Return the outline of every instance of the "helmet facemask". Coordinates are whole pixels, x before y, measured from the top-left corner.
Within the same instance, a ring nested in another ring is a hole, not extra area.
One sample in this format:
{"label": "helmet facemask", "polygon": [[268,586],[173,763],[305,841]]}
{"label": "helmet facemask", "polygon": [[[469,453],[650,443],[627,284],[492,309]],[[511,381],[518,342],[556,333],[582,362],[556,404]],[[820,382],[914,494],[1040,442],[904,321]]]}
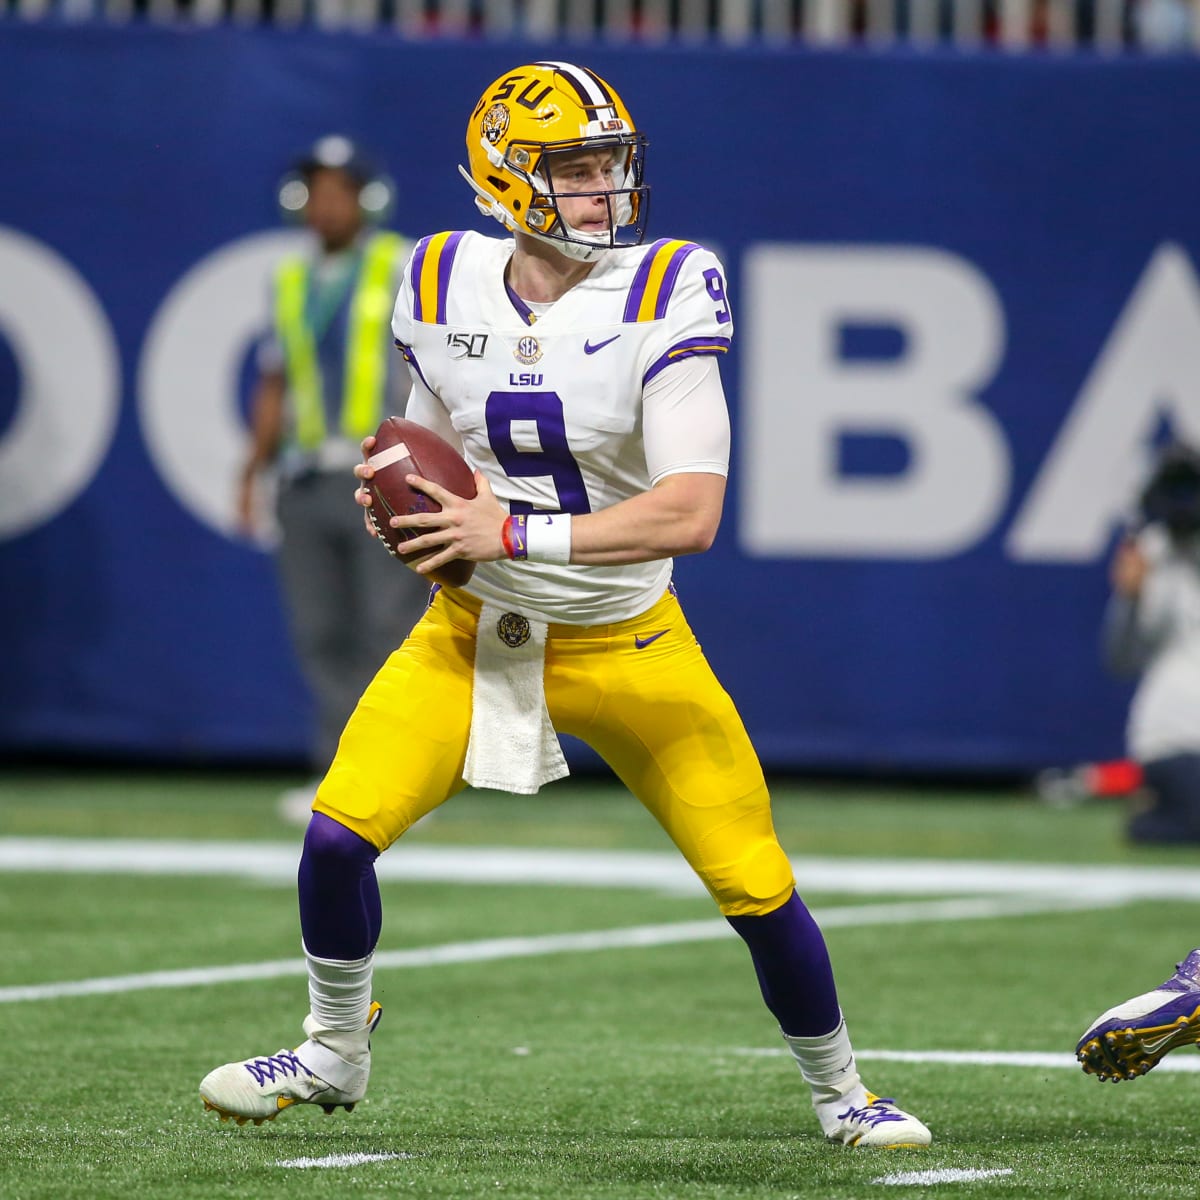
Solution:
{"label": "helmet facemask", "polygon": [[[551,243],[564,254],[588,262],[600,251],[642,243],[648,207],[648,189],[642,184],[645,142],[640,133],[611,138],[595,138],[568,145],[510,143],[506,157],[508,163],[528,159],[533,165],[525,171],[533,196],[525,221],[530,233]],[[566,185],[560,170],[556,179],[556,166],[574,160],[575,154],[589,154],[599,152],[613,155],[611,187],[577,190]],[[575,227],[566,219],[560,203],[585,200],[597,197],[603,198],[607,212],[607,229],[588,231]]]}

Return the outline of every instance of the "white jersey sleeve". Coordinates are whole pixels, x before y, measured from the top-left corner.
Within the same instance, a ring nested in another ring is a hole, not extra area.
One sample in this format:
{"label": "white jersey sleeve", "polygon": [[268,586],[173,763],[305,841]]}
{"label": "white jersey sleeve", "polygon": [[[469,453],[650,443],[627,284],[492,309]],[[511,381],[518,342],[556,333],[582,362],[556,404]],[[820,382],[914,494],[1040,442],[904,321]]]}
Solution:
{"label": "white jersey sleeve", "polygon": [[695,471],[727,475],[730,437],[728,413],[716,361],[730,346],[733,324],[722,264],[712,252],[695,243],[665,239],[652,245],[635,273],[626,304],[625,319],[642,323],[648,332],[642,344],[643,432],[647,470],[652,484],[671,474]]}
{"label": "white jersey sleeve", "polygon": [[451,422],[450,417],[440,399],[429,390],[414,370],[405,414],[405,418],[436,433],[456,449],[461,455],[463,449],[460,437]]}
{"label": "white jersey sleeve", "polygon": [[651,486],[670,475],[690,472],[707,473],[727,476],[730,450],[730,422],[718,366],[713,357],[693,357],[673,364],[657,374],[645,386],[643,392],[643,436],[646,462]]}

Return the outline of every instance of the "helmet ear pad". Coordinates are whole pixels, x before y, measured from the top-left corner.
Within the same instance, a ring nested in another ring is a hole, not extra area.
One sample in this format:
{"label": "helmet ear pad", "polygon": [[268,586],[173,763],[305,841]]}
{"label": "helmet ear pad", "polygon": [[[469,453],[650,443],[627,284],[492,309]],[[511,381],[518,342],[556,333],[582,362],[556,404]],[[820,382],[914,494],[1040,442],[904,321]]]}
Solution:
{"label": "helmet ear pad", "polygon": [[303,223],[313,175],[323,169],[343,171],[357,186],[357,199],[361,219],[368,225],[382,224],[394,211],[397,192],[395,181],[390,175],[378,169],[357,144],[341,135],[328,135],[318,140],[306,154],[298,158],[276,185],[276,201],[282,217],[287,223]]}

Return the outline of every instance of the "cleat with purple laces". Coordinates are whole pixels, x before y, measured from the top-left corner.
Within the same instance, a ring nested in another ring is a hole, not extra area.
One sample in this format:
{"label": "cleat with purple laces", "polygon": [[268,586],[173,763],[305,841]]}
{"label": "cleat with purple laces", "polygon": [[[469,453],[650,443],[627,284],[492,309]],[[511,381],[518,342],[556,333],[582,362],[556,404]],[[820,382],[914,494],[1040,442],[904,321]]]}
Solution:
{"label": "cleat with purple laces", "polygon": [[827,1140],[859,1148],[923,1148],[931,1143],[931,1134],[928,1128],[916,1118],[898,1108],[893,1099],[876,1097],[868,1091],[866,1105],[859,1107],[851,1106],[836,1114],[839,1122],[838,1126],[826,1134]]}
{"label": "cleat with purple laces", "polygon": [[240,1126],[251,1120],[256,1126],[273,1119],[283,1110],[295,1104],[318,1104],[328,1116],[340,1106],[350,1113],[365,1094],[370,1068],[370,1037],[381,1018],[381,1005],[372,1001],[365,1028],[352,1032],[321,1029],[310,1014],[303,1024],[308,1039],[294,1050],[281,1049],[274,1054],[226,1064],[209,1073],[199,1085],[205,1111],[215,1111],[222,1122],[231,1118]]}
{"label": "cleat with purple laces", "polygon": [[1196,948],[1178,965],[1174,975],[1154,990],[1133,998],[1103,1013],[1077,1043],[1076,1056],[1085,1072],[1097,1076],[1098,1080],[1115,1082],[1137,1078],[1149,1072],[1167,1053],[1181,1046],[1200,1043],[1200,948]]}

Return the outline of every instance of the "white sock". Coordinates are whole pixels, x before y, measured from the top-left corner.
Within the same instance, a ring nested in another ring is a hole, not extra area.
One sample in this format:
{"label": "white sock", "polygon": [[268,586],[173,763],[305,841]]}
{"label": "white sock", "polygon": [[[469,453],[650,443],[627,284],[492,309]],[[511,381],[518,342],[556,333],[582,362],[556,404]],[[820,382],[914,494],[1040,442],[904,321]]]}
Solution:
{"label": "white sock", "polygon": [[811,1088],[813,1104],[824,1131],[829,1134],[838,1126],[837,1113],[848,1107],[863,1107],[867,1102],[866,1090],[858,1074],[852,1048],[843,1018],[832,1032],[816,1037],[796,1037],[784,1034],[784,1038],[804,1078]]}
{"label": "white sock", "polygon": [[308,986],[310,1009],[318,1027],[330,1030],[356,1032],[364,1030],[368,1018],[371,1000],[373,965],[373,953],[362,959],[349,961],[324,959],[311,955],[306,948],[305,953],[308,966]]}

